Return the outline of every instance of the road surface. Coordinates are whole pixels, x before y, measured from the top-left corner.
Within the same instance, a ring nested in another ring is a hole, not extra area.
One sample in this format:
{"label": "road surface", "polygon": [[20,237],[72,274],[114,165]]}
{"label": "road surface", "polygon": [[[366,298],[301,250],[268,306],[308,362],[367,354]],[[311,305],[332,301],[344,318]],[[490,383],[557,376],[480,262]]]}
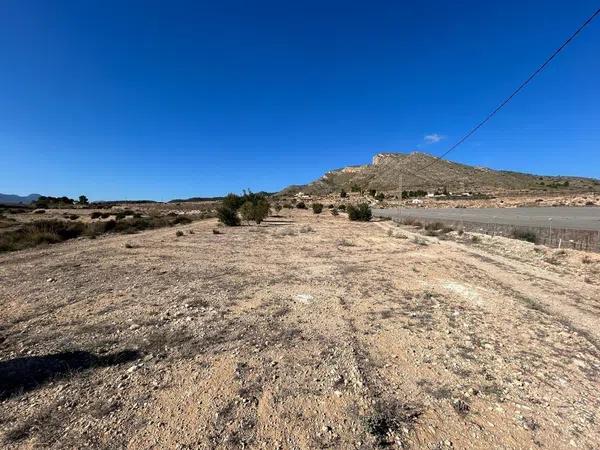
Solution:
{"label": "road surface", "polygon": [[410,217],[427,220],[454,221],[521,226],[562,228],[567,229],[600,231],[600,207],[524,207],[522,208],[411,208],[377,209],[372,211],[375,216],[396,218],[405,217]]}

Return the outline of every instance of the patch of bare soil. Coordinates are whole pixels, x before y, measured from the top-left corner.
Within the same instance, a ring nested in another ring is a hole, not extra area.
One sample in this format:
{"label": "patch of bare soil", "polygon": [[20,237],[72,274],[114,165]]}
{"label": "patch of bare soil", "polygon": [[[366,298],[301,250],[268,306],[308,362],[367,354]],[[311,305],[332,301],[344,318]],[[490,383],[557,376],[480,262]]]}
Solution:
{"label": "patch of bare soil", "polygon": [[505,238],[449,233],[442,238],[417,234],[413,228],[387,222],[351,223],[346,216],[284,210],[283,217],[271,218],[261,226],[219,227],[213,219],[178,227],[185,234],[177,236],[171,227],[130,235],[113,235],[0,255],[0,439],[2,448],[286,448],[295,449],[322,448],[597,448],[600,375],[600,257],[573,251],[560,252]]}

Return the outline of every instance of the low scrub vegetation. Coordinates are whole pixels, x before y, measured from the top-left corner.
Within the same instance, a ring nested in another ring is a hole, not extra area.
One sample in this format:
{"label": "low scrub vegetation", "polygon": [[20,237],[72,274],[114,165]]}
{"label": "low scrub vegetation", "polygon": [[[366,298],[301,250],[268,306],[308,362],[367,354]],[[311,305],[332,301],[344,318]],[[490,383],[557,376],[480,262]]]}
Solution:
{"label": "low scrub vegetation", "polygon": [[517,239],[522,240],[533,243],[537,243],[537,237],[536,233],[530,230],[515,229],[512,233],[512,236]]}
{"label": "low scrub vegetation", "polygon": [[347,208],[348,216],[351,221],[370,221],[372,217],[372,213],[371,209],[367,203],[362,203],[355,206],[350,204]]}
{"label": "low scrub vegetation", "polygon": [[[176,225],[179,222],[164,216],[155,216],[151,217],[117,220],[113,220],[84,223],[77,221],[53,220],[39,220],[23,224],[18,229],[0,233],[0,252],[15,251],[46,244],[53,244],[80,237],[94,238],[102,234],[110,233],[133,234],[144,230]],[[190,222],[192,220],[186,217]]]}
{"label": "low scrub vegetation", "polygon": [[320,214],[322,211],[324,206],[320,203],[313,203],[312,205],[312,209],[314,214]]}
{"label": "low scrub vegetation", "polygon": [[297,203],[296,206],[297,209],[307,209],[306,204],[302,201],[301,201]]}

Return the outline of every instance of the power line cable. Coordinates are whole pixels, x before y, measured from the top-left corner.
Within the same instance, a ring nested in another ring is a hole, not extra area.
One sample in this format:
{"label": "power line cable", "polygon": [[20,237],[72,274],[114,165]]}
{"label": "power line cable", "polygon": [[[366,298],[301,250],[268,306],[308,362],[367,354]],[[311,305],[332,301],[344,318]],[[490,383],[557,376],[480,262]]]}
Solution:
{"label": "power line cable", "polygon": [[443,159],[447,155],[463,143],[485,124],[511,100],[545,68],[576,36],[600,14],[600,7],[559,47],[555,50],[550,57],[546,59],[544,63],[540,66],[508,97],[482,121],[472,129],[456,143],[440,156],[435,157],[436,159],[430,163],[423,166],[415,170],[414,172],[418,172],[430,167]]}

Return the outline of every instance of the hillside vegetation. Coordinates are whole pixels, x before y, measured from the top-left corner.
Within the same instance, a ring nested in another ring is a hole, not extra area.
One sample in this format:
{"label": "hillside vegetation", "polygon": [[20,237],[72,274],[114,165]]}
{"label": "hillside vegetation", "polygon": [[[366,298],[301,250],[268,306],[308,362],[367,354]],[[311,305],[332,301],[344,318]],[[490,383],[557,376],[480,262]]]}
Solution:
{"label": "hillside vegetation", "polygon": [[[288,187],[281,193],[292,194],[301,191],[310,194],[321,195],[344,190],[348,191],[355,190],[398,191],[400,178],[402,174],[404,189],[421,189],[431,191],[447,189],[451,191],[493,192],[525,190],[548,191],[553,192],[557,190],[590,191],[600,191],[600,180],[579,177],[543,176],[514,172],[493,170],[488,168],[476,167],[444,160],[438,160],[433,156],[420,152],[410,153],[382,153],[375,155],[371,164],[359,166],[351,166],[327,172],[323,177],[306,185]],[[435,162],[436,163],[423,170],[421,168]]]}

